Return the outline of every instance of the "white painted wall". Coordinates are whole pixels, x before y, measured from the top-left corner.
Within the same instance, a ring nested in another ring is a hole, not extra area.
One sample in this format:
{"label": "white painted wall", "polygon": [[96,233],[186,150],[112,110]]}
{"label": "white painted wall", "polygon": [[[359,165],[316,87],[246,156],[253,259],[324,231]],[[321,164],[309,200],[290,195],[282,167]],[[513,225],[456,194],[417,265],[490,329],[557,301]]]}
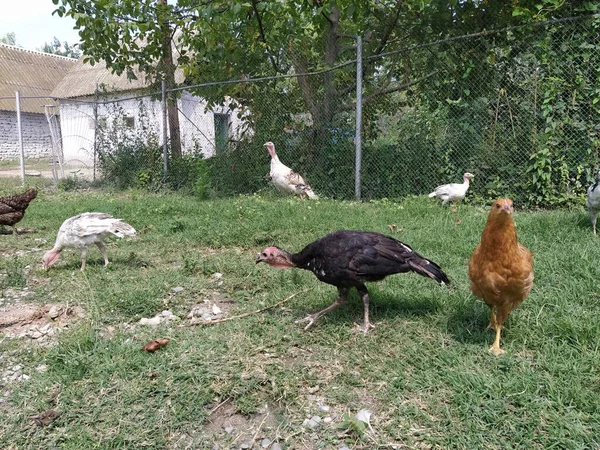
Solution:
{"label": "white painted wall", "polygon": [[[214,113],[229,113],[231,122],[230,139],[237,140],[245,127],[244,114],[237,110],[231,110],[227,107],[218,107],[213,111],[205,111],[207,102],[184,91],[178,102],[182,148],[184,152],[200,151],[206,158],[215,155],[215,130]],[[60,105],[60,119],[64,159],[66,164],[76,165],[78,161],[83,165],[91,167],[93,163],[94,129],[94,109],[92,103],[84,103],[80,101],[69,101],[63,100]],[[154,132],[158,138],[158,142],[162,144],[163,134],[162,105],[160,100],[153,100],[149,98],[125,100],[98,106],[99,124],[109,123],[108,129],[112,129],[115,119],[125,116],[132,117],[134,121],[134,128],[128,131],[124,128],[121,132],[130,132],[146,136]],[[147,127],[143,130],[142,122]],[[120,98],[127,98],[126,94]]]}

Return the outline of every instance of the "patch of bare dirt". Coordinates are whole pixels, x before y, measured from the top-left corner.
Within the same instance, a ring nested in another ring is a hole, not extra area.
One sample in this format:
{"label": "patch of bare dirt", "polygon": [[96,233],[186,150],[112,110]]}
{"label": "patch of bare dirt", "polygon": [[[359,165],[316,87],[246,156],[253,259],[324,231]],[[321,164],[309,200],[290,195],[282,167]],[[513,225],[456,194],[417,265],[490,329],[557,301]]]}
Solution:
{"label": "patch of bare dirt", "polygon": [[264,405],[256,414],[248,416],[239,413],[236,407],[228,399],[218,404],[213,406],[203,427],[195,433],[175,436],[171,436],[172,447],[176,449],[191,448],[250,449],[281,449],[285,439],[280,433],[281,427],[276,418],[277,414],[269,405]]}
{"label": "patch of bare dirt", "polygon": [[190,321],[191,324],[221,320],[227,317],[230,309],[234,306],[235,302],[234,300],[228,298],[218,291],[211,291],[203,300],[203,302],[192,307],[190,312],[187,317]]}
{"label": "patch of bare dirt", "polygon": [[34,340],[45,341],[50,337],[56,335],[58,330],[66,327],[85,316],[82,308],[78,306],[70,307],[66,307],[59,304],[46,304],[41,306],[36,304],[19,302],[14,304],[8,305],[0,308],[0,332],[9,338],[22,338],[26,337]]}

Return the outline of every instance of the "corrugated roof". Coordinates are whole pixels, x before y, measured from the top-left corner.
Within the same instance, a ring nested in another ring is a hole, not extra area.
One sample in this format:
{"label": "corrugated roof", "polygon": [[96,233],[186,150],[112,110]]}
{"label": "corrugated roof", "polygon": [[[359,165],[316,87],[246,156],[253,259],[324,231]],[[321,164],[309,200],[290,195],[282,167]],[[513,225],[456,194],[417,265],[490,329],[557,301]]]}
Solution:
{"label": "corrugated roof", "polygon": [[[101,92],[117,92],[130,91],[149,87],[150,83],[146,81],[146,76],[142,73],[136,70],[134,72],[137,78],[136,80],[128,80],[126,73],[116,75],[106,68],[104,63],[100,62],[93,66],[87,63],[83,63],[83,58],[80,59],[52,92],[52,96],[58,98],[70,98],[94,96],[96,91],[97,83]],[[177,84],[181,84],[184,80],[183,69],[177,68],[175,74],[175,80]]]}
{"label": "corrugated roof", "polygon": [[[50,97],[53,91],[72,67],[77,63],[76,59],[35,51],[28,50],[0,43],[0,97],[12,97],[7,99],[0,98],[0,110],[16,111],[15,99],[15,91],[19,91],[22,97],[37,96]],[[26,112],[44,113],[44,105],[48,104],[48,99],[24,99],[21,104],[21,111]]]}

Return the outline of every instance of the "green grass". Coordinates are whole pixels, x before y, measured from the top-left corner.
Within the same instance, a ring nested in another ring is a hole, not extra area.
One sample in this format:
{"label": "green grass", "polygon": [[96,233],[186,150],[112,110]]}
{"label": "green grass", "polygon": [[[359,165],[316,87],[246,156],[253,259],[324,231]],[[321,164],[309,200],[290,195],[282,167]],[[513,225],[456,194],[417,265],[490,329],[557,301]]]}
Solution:
{"label": "green grass", "polygon": [[[0,373],[12,363],[21,362],[32,379],[0,388],[13,392],[0,407],[0,448],[156,448],[211,448],[215,442],[238,449],[241,441],[213,426],[225,406],[210,414],[222,401],[252,427],[251,438],[260,424],[265,404],[271,413],[256,436],[279,437],[283,448],[336,449],[345,444],[353,449],[385,447],[458,449],[535,448],[591,449],[600,446],[600,305],[598,241],[594,238],[583,208],[573,211],[516,212],[519,239],[535,253],[535,285],[531,295],[509,318],[501,343],[507,354],[497,358],[486,352],[493,338],[487,331],[488,308],[470,293],[467,271],[468,260],[481,235],[488,211],[465,205],[456,215],[423,197],[366,204],[320,200],[316,202],[256,196],[208,202],[167,194],[130,193],[40,193],[19,226],[37,230],[20,236],[1,235],[3,283],[35,291],[31,301],[81,305],[87,316],[59,335],[56,345],[46,348],[24,340],[0,340]],[[370,286],[374,329],[367,337],[353,331],[353,321],[361,321],[362,305],[355,292],[348,304],[324,317],[307,333],[294,321],[333,302],[336,288],[320,283],[311,273],[295,270],[282,271],[253,263],[257,251],[272,243],[293,251],[328,232],[344,228],[389,232],[392,223],[403,231],[392,234],[442,266],[454,284],[448,289],[413,274],[396,275]],[[127,220],[140,232],[139,238],[112,243],[108,248],[111,265],[104,270],[98,250],[91,249],[86,274],[79,273],[79,253],[65,252],[49,273],[40,269],[42,250],[23,254],[16,251],[51,247],[61,221],[77,212],[101,210]],[[257,310],[309,288],[282,307],[210,327],[123,327],[168,308],[184,319],[191,307],[216,294],[233,300],[229,316]],[[320,413],[316,400],[329,404],[334,421],[310,432],[302,427],[304,418]],[[62,416],[49,427],[32,429],[29,418],[48,408],[52,396]],[[372,410],[373,436],[344,421],[344,415],[364,408]],[[171,338],[171,344],[152,355],[139,350],[145,342],[161,337]],[[39,363],[49,366],[46,374],[34,371]],[[105,334],[108,326],[117,328],[112,339]],[[222,286],[211,274],[222,272]],[[185,287],[182,293],[173,294],[174,286]],[[28,274],[18,269],[30,265]]]}

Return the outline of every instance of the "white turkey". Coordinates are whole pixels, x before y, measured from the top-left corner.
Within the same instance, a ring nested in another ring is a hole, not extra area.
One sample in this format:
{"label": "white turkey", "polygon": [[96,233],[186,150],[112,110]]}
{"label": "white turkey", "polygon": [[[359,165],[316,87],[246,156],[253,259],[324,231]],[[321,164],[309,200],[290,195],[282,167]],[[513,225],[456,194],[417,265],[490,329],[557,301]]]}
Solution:
{"label": "white turkey", "polygon": [[272,142],[268,142],[263,145],[265,145],[271,157],[270,176],[271,181],[277,190],[283,193],[297,195],[301,197],[307,197],[311,199],[318,199],[318,198],[310,187],[301,176],[285,165],[280,161],[275,151],[275,147]]}
{"label": "white turkey", "polygon": [[600,211],[600,170],[597,175],[597,181],[589,187],[587,191],[586,204],[588,211],[593,227],[593,231],[595,235],[597,234],[596,225],[598,215]]}
{"label": "white turkey", "polygon": [[106,267],[109,263],[104,242],[110,236],[115,236],[119,238],[126,236],[135,236],[136,230],[130,225],[105,213],[95,212],[88,212],[70,218],[64,221],[60,228],[53,248],[44,254],[43,259],[43,267],[46,269],[55,264],[59,258],[61,251],[65,248],[76,248],[81,249],[81,256],[82,260],[81,271],[85,270],[88,250],[87,246],[94,245],[98,247],[104,258],[104,264]]}
{"label": "white turkey", "polygon": [[460,202],[465,197],[470,185],[470,180],[475,176],[468,172],[463,175],[463,183],[452,183],[439,186],[427,196],[431,198],[437,197],[442,199],[442,205],[445,205],[448,201],[455,202]]}

